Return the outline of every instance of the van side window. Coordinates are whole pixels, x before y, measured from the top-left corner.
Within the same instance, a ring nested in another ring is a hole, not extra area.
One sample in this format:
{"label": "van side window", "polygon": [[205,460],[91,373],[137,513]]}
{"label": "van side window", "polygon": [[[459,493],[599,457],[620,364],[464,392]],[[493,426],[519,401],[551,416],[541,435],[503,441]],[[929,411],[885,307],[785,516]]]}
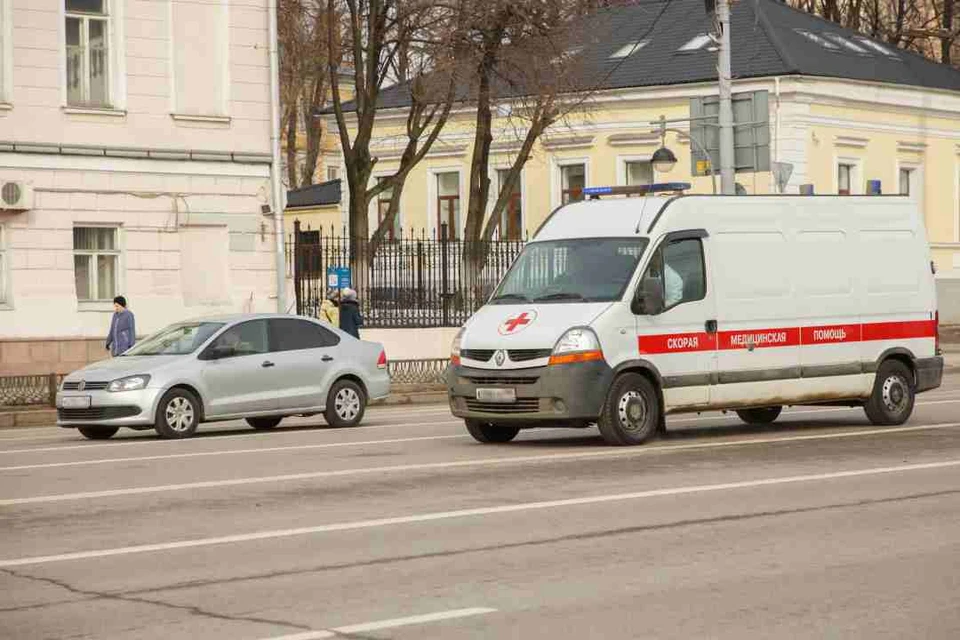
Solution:
{"label": "van side window", "polygon": [[705,267],[701,239],[685,239],[671,242],[660,247],[652,258],[644,277],[644,285],[659,288],[663,293],[665,311],[684,303],[699,301],[706,297]]}

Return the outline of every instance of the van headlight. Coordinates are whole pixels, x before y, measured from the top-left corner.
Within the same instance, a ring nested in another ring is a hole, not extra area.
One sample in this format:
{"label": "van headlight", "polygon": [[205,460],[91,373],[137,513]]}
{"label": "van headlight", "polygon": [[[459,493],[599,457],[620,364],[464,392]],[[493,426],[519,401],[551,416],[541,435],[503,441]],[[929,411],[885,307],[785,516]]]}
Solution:
{"label": "van headlight", "polygon": [[555,346],[549,362],[550,365],[568,364],[581,362],[600,361],[604,358],[598,338],[592,330],[587,328],[575,328],[567,331],[558,341]]}
{"label": "van headlight", "polygon": [[451,364],[455,365],[459,365],[461,361],[460,354],[461,356],[461,346],[464,330],[462,327],[458,332],[453,340],[451,347],[451,357],[450,355]]}
{"label": "van headlight", "polygon": [[108,386],[108,391],[114,392],[140,390],[145,388],[150,379],[150,375],[137,375],[123,378],[112,381]]}

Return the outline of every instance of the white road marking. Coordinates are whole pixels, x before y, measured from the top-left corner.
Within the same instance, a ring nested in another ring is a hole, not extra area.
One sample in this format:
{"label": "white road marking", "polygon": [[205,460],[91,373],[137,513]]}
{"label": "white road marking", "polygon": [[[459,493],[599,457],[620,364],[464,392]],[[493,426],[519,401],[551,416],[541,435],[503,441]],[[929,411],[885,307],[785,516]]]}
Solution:
{"label": "white road marking", "polygon": [[186,458],[273,452],[297,451],[358,446],[403,443],[424,441],[467,438],[469,435],[443,435],[377,440],[355,441],[315,444],[306,444],[286,446],[245,449],[182,453],[150,456],[138,456],[119,458],[110,458],[89,460],[0,467],[0,472],[7,471],[78,466],[84,466],[117,463]]}
{"label": "white road marking", "polygon": [[716,484],[666,488],[607,495],[503,505],[366,520],[326,524],[317,526],[265,531],[162,543],[138,545],[44,556],[25,557],[0,560],[0,568],[42,564],[192,548],[345,531],[368,529],[477,516],[482,516],[652,498],[811,482],[916,471],[960,467],[960,458],[945,461],[851,470],[826,473],[776,477]]}
{"label": "white road marking", "polygon": [[453,461],[356,468],[208,481],[62,494],[43,495],[19,498],[0,499],[0,506],[8,506],[172,492],[176,491],[241,486],[324,478],[432,470],[477,467],[526,463],[540,463],[580,459],[632,457],[667,452],[763,444],[791,443],[801,441],[834,439],[953,428],[960,427],[959,422],[905,427],[872,429],[858,431],[783,437],[739,439],[717,442],[706,442],[675,445],[656,445],[644,447],[618,448],[569,453],[470,459]]}
{"label": "white road marking", "polygon": [[[155,437],[130,438],[117,440],[110,442],[95,442],[58,446],[0,450],[0,454],[14,454],[85,449],[89,450],[113,447],[139,445],[166,445],[185,446],[190,443],[215,442],[237,438],[261,439],[283,435],[325,434],[338,433],[343,431],[325,426],[311,431],[303,426],[286,430],[282,429],[272,432],[250,433],[230,433],[209,438],[204,438],[177,440],[159,440]],[[440,421],[363,425],[358,430],[390,429],[397,428],[451,426],[462,425],[462,420],[458,419]],[[705,412],[710,414],[684,418],[668,416],[668,425],[738,419],[736,413],[731,410],[725,414],[715,411]],[[784,411],[782,418],[801,415],[860,411],[861,407],[833,407],[829,408],[795,408]],[[960,404],[959,398],[954,400],[945,400],[917,403],[917,407],[945,404]],[[39,438],[25,438],[30,441]]]}
{"label": "white road marking", "polygon": [[311,631],[287,635],[273,637],[267,640],[319,640],[338,637],[344,635],[363,633],[405,626],[429,623],[474,616],[496,612],[496,609],[488,608],[465,608],[407,617],[390,619],[353,625],[339,627],[328,630]]}

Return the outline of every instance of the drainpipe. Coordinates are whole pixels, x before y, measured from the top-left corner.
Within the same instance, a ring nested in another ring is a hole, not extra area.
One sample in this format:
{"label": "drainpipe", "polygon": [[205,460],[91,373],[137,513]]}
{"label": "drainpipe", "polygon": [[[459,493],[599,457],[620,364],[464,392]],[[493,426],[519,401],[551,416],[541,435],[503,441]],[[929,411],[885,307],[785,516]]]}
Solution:
{"label": "drainpipe", "polygon": [[[775,91],[775,121],[774,144],[774,162],[780,162],[779,146],[781,130],[781,109],[780,76],[774,77]],[[776,178],[772,176],[774,184],[772,189],[776,192]]]}
{"label": "drainpipe", "polygon": [[272,209],[275,229],[275,259],[277,298],[277,313],[286,313],[285,278],[286,267],[284,245],[283,206],[283,196],[281,180],[279,104],[279,64],[277,14],[277,0],[268,0],[270,88],[271,150],[272,159],[271,164]]}

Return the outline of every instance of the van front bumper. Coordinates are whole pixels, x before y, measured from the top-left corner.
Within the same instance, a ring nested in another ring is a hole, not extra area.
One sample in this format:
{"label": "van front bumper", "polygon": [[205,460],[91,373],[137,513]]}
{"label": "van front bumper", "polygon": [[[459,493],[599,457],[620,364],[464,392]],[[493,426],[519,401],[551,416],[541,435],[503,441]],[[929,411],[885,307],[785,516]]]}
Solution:
{"label": "van front bumper", "polygon": [[936,356],[931,358],[923,358],[915,361],[916,371],[916,392],[921,392],[931,390],[941,386],[943,373],[944,363],[942,356]]}
{"label": "van front bumper", "polygon": [[[607,393],[614,376],[612,368],[605,362],[599,361],[516,370],[495,370],[453,366],[447,374],[448,394],[452,413],[459,418],[484,420],[501,424],[550,422],[562,427],[566,422],[572,426],[583,426],[598,419]],[[515,389],[516,403],[494,403],[477,400],[477,390],[484,388]]]}

